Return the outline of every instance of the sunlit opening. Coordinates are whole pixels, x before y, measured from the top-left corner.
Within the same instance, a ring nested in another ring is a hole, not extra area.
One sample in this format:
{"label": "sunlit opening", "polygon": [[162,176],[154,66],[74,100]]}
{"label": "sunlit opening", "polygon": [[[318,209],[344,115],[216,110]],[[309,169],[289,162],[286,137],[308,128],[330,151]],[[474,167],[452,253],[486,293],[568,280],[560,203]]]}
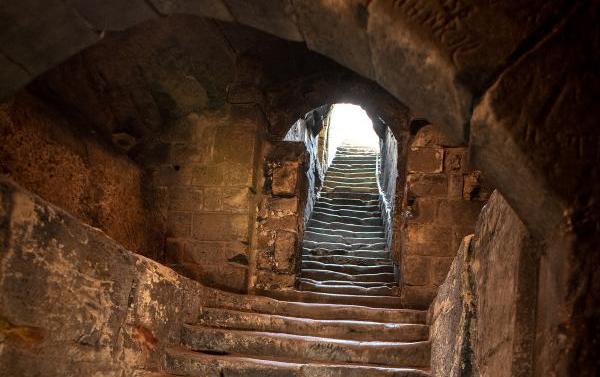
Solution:
{"label": "sunlit opening", "polygon": [[372,122],[365,111],[359,106],[348,104],[337,104],[333,106],[330,115],[330,122],[329,143],[330,149],[336,150],[339,145],[344,144],[349,144],[358,146],[371,148],[375,150],[379,150],[379,138],[373,128]]}

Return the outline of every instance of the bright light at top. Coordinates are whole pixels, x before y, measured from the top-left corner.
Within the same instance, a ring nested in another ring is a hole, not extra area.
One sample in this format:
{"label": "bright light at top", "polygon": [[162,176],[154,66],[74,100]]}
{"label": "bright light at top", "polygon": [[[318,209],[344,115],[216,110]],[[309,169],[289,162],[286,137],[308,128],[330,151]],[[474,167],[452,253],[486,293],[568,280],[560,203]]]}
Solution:
{"label": "bright light at top", "polygon": [[370,147],[375,149],[379,149],[379,139],[373,128],[371,120],[363,109],[359,106],[348,104],[335,104],[331,112],[330,119],[330,125],[334,135],[330,134],[330,137],[334,136],[335,140],[334,143],[338,145],[342,143]]}

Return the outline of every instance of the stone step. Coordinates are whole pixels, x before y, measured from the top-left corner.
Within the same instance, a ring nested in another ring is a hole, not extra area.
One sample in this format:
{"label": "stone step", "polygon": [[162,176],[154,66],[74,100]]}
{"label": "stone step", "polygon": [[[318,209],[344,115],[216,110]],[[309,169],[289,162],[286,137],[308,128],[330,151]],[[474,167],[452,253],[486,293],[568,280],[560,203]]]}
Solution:
{"label": "stone step", "polygon": [[202,308],[198,316],[197,324],[203,326],[240,330],[270,332],[323,337],[340,339],[370,341],[389,341],[406,342],[423,341],[428,339],[428,326],[421,324],[393,324],[377,322],[342,320],[325,320],[311,319],[228,310],[211,308]]}
{"label": "stone step", "polygon": [[406,367],[428,367],[430,358],[430,345],[428,341],[414,342],[365,342],[348,340],[266,332],[232,330],[190,325],[183,325],[182,340],[184,345],[195,351],[267,357],[283,358],[296,361],[359,363]]}
{"label": "stone step", "polygon": [[379,190],[377,185],[370,186],[364,185],[359,186],[339,184],[333,184],[325,183],[321,190],[321,194],[328,194],[342,192],[347,193],[349,192],[359,194],[378,194]]}
{"label": "stone step", "polygon": [[311,303],[291,300],[285,301],[275,298],[271,291],[257,290],[257,295],[236,294],[215,289],[208,289],[206,294],[202,296],[203,306],[268,314],[273,314],[305,318],[335,320],[350,320],[395,323],[406,323],[425,324],[427,311],[399,308],[374,308],[352,304],[342,305],[322,303]]}
{"label": "stone step", "polygon": [[430,377],[428,373],[422,370],[413,368],[397,368],[348,364],[322,363],[315,364],[268,360],[239,356],[206,354],[180,349],[169,349],[167,353],[165,363],[168,370],[178,376],[213,377],[338,377],[342,376],[347,377]]}
{"label": "stone step", "polygon": [[[304,240],[327,243],[339,243],[352,245],[356,243],[367,244],[367,245],[385,243],[383,232],[370,233],[358,233],[348,232],[344,234],[340,234],[341,230],[337,231],[332,230],[329,234],[320,233],[307,229],[304,234]],[[373,238],[368,236],[373,235]]]}
{"label": "stone step", "polygon": [[359,242],[355,242],[351,244],[346,243],[334,242],[323,242],[304,239],[304,246],[313,250],[319,248],[331,250],[339,250],[356,251],[360,250],[367,251],[369,250],[374,251],[383,251],[385,247],[385,242],[377,242],[371,243]]}
{"label": "stone step", "polygon": [[359,207],[362,206],[379,206],[379,198],[373,199],[367,199],[359,197],[339,197],[335,195],[324,193],[318,197],[318,202],[322,202],[327,203],[333,205],[355,205]]}
{"label": "stone step", "polygon": [[319,201],[315,204],[314,209],[319,211],[336,215],[350,216],[355,217],[381,217],[381,208],[378,203],[374,205],[366,205],[344,204],[332,203],[328,201]]}
{"label": "stone step", "polygon": [[353,281],[343,281],[333,280],[319,281],[306,278],[300,278],[299,281],[304,281],[315,284],[328,285],[350,285],[364,287],[366,288],[371,287],[383,286],[394,287],[397,285],[395,282],[375,282]]}
{"label": "stone step", "polygon": [[355,238],[363,238],[367,239],[374,238],[384,238],[384,233],[382,227],[379,227],[379,229],[370,231],[355,231],[335,228],[329,229],[323,229],[321,228],[308,226],[305,232],[307,232],[316,235],[333,235],[342,237]]}
{"label": "stone step", "polygon": [[340,154],[336,154],[336,155],[333,160],[333,163],[336,163],[336,161],[340,161],[361,162],[376,162],[377,160],[377,155],[352,155]]}
{"label": "stone step", "polygon": [[373,171],[356,171],[333,169],[329,168],[325,175],[325,180],[333,178],[340,179],[359,179],[368,178],[366,179],[376,178],[376,172],[374,168]]}
{"label": "stone step", "polygon": [[309,244],[303,246],[303,255],[307,256],[330,255],[343,255],[359,257],[374,258],[384,258],[389,260],[390,257],[388,252],[382,248],[375,249],[371,250],[367,249],[361,249],[353,250],[346,248],[331,248],[316,246],[311,247]]}
{"label": "stone step", "polygon": [[302,260],[302,268],[305,269],[322,270],[326,270],[345,273],[353,275],[360,274],[387,273],[393,273],[394,269],[391,262],[387,265],[368,265],[336,264],[320,263],[322,262]]}
{"label": "stone step", "polygon": [[332,192],[321,192],[320,199],[338,199],[351,200],[370,201],[379,202],[379,194],[377,193],[348,192],[341,191],[336,191]]}
{"label": "stone step", "polygon": [[299,289],[305,291],[339,294],[362,295],[370,295],[377,296],[375,295],[390,296],[394,294],[392,287],[383,283],[377,286],[365,287],[357,285],[347,284],[343,284],[343,282],[339,282],[339,284],[321,284],[319,281],[315,282],[311,279],[300,279]]}
{"label": "stone step", "polygon": [[348,224],[340,222],[326,222],[314,219],[311,219],[307,225],[307,229],[312,229],[316,231],[327,231],[332,229],[341,230],[361,232],[370,232],[382,230],[382,226],[376,225],[364,225]]}
{"label": "stone step", "polygon": [[388,257],[384,258],[363,257],[359,257],[351,255],[304,255],[302,258],[303,261],[314,261],[322,263],[335,264],[339,264],[341,265],[346,264],[361,265],[366,266],[385,265],[389,265],[391,262]]}
{"label": "stone step", "polygon": [[260,291],[263,295],[274,298],[279,300],[310,303],[323,303],[341,305],[355,305],[373,308],[388,309],[402,309],[401,297],[395,296],[373,296],[355,295],[333,294],[293,290],[275,290],[271,291]]}
{"label": "stone step", "polygon": [[301,273],[301,277],[317,281],[325,281],[329,280],[344,281],[381,282],[379,283],[391,283],[395,282],[395,277],[394,273],[388,273],[386,272],[382,273],[360,274],[351,274],[329,270],[313,269],[302,269]]}
{"label": "stone step", "polygon": [[376,182],[375,178],[348,179],[334,178],[328,177],[323,183],[325,187],[336,187],[340,186],[355,187],[360,187],[377,188],[378,186],[377,182]]}
{"label": "stone step", "polygon": [[368,217],[360,218],[362,217],[341,216],[329,213],[324,212],[320,210],[314,210],[312,214],[312,218],[324,222],[339,222],[347,224],[361,225],[382,226],[382,217]]}

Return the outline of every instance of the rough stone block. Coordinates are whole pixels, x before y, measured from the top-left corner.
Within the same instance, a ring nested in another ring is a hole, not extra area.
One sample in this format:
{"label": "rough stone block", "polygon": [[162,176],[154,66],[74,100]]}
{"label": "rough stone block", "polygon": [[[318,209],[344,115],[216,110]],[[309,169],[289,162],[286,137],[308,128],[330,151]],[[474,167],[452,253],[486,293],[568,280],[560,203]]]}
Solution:
{"label": "rough stone block", "polygon": [[248,216],[244,214],[219,214],[214,213],[210,214],[194,214],[193,219],[192,236],[199,240],[225,241],[234,240],[247,241],[248,237]]}
{"label": "rough stone block", "polygon": [[240,188],[227,188],[223,189],[223,211],[230,212],[248,212],[249,202],[249,191],[247,187],[242,187]]}
{"label": "rough stone block", "polygon": [[154,169],[152,173],[152,181],[155,186],[165,186],[188,185],[192,184],[193,171],[195,170],[191,167],[186,165],[163,165]]}
{"label": "rough stone block", "polygon": [[188,142],[184,143],[175,143],[170,146],[169,151],[169,161],[174,165],[201,164],[209,164],[213,159],[213,149],[211,145],[205,145],[198,143],[191,143]]}
{"label": "rough stone block", "polygon": [[407,170],[410,172],[433,173],[441,173],[443,170],[444,150],[443,148],[425,147],[422,148],[418,147],[411,147],[408,152],[407,159]]}
{"label": "rough stone block", "polygon": [[443,256],[441,257],[453,256],[456,249],[451,248],[451,240],[444,240],[442,241],[433,242],[425,243],[409,243],[404,245],[402,249],[404,250],[405,255],[435,256]]}
{"label": "rough stone block", "polygon": [[165,259],[167,264],[178,264],[183,262],[185,245],[184,241],[181,239],[171,238],[167,238],[165,245]]}
{"label": "rough stone block", "polygon": [[429,306],[435,297],[437,291],[437,287],[433,286],[411,286],[406,284],[402,286],[401,295],[401,299],[404,307],[409,308],[419,309],[426,310]]}
{"label": "rough stone block", "polygon": [[230,264],[209,265],[203,264],[186,263],[182,265],[182,274],[209,286],[243,293],[247,291],[247,269],[245,266],[241,266]]}
{"label": "rough stone block", "polygon": [[296,194],[298,179],[299,164],[296,162],[285,162],[280,165],[273,168],[272,179],[272,191],[273,195],[287,196]]}
{"label": "rough stone block", "polygon": [[177,188],[174,187],[170,188],[168,193],[169,203],[168,209],[171,211],[201,211],[203,208],[203,193],[200,189],[189,187],[181,187]]}
{"label": "rough stone block", "polygon": [[270,198],[268,202],[268,207],[272,214],[279,217],[286,215],[292,215],[297,213],[298,209],[298,198]]}
{"label": "rough stone block", "polygon": [[410,143],[410,147],[439,147],[443,146],[452,145],[449,139],[445,137],[443,133],[439,129],[433,125],[429,124],[419,129],[418,131]]}
{"label": "rough stone block", "polygon": [[408,224],[406,228],[406,238],[407,242],[412,243],[425,243],[446,242],[451,239],[452,233],[452,228],[449,226],[440,226],[416,224]]}
{"label": "rough stone block", "polygon": [[206,241],[200,241],[192,239],[187,239],[185,242],[184,262],[199,264],[208,264],[212,265],[227,264],[231,259],[240,260],[240,258],[235,256],[241,255],[246,256],[247,254],[248,246],[241,242]]}
{"label": "rough stone block", "polygon": [[299,221],[300,221],[296,215],[289,215],[281,217],[270,217],[264,221],[263,226],[265,229],[280,230],[285,230],[295,232],[298,230]]}
{"label": "rough stone block", "polygon": [[447,176],[444,174],[409,174],[407,178],[407,184],[409,192],[415,196],[432,197],[443,197],[447,196],[448,184]]}
{"label": "rough stone block", "polygon": [[204,205],[203,210],[208,212],[217,211],[221,211],[223,208],[223,189],[220,187],[208,187],[203,189],[204,195]]}
{"label": "rough stone block", "polygon": [[295,274],[283,274],[274,272],[267,270],[257,270],[257,280],[256,287],[260,289],[271,290],[284,289],[289,288],[293,288],[295,284],[296,278]]}
{"label": "rough stone block", "polygon": [[191,233],[192,215],[190,212],[177,212],[169,211],[167,218],[167,236],[178,237],[189,237]]}
{"label": "rough stone block", "polygon": [[438,199],[426,198],[417,198],[413,207],[413,215],[408,221],[412,223],[426,224],[430,224],[435,220],[436,216],[437,203]]}
{"label": "rough stone block", "polygon": [[463,174],[448,174],[448,198],[453,199],[463,199]]}
{"label": "rough stone block", "polygon": [[402,276],[404,284],[419,286],[428,285],[430,281],[430,258],[426,257],[418,256],[408,256],[402,259]]}
{"label": "rough stone block", "polygon": [[[484,203],[479,201],[459,200],[440,200],[438,203],[437,216],[436,221],[440,224],[446,224],[451,226],[474,227],[482,207]],[[461,235],[461,239],[466,235]]]}
{"label": "rough stone block", "polygon": [[293,271],[295,263],[297,247],[297,240],[298,236],[297,233],[286,231],[277,231],[275,241],[275,258],[276,268],[279,270],[291,272]]}
{"label": "rough stone block", "polygon": [[463,147],[463,148],[445,148],[444,169],[445,173],[453,173],[453,174],[466,172],[468,170],[467,149]]}

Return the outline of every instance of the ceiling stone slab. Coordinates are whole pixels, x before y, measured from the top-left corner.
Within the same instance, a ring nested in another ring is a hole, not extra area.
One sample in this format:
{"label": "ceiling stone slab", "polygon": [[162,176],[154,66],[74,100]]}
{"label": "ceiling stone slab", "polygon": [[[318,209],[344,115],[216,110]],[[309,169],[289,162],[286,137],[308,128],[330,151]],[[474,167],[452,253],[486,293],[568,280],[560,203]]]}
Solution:
{"label": "ceiling stone slab", "polygon": [[368,78],[374,77],[367,31],[367,25],[369,16],[368,9],[369,0],[329,0],[325,1],[303,0],[294,0],[294,7],[298,25],[304,36],[309,48],[326,56]]}
{"label": "ceiling stone slab", "polygon": [[[14,70],[10,65],[17,65],[34,77],[44,70],[56,65],[65,59],[100,39],[99,35],[91,29],[87,23],[72,9],[59,0],[49,0],[41,2],[34,0],[24,0],[22,1],[3,1],[0,6],[0,50],[5,60],[10,62],[9,66],[2,65],[3,76]],[[9,88],[9,83],[3,82],[0,98],[5,98],[19,86]],[[10,79],[13,83],[23,85],[29,80],[21,73],[16,77]]]}
{"label": "ceiling stone slab", "polygon": [[208,17],[224,21],[234,21],[233,17],[230,13],[226,5],[222,1],[216,0],[149,0],[159,13],[166,15],[173,14],[187,14]]}
{"label": "ceiling stone slab", "polygon": [[144,0],[130,0],[126,1],[118,0],[103,0],[100,7],[97,0],[67,0],[65,3],[73,8],[97,30],[123,30],[142,22],[157,17],[157,14],[151,6]]}
{"label": "ceiling stone slab", "polygon": [[388,2],[373,1],[369,7],[370,17],[368,27],[373,65],[377,82],[406,104],[416,116],[425,118],[437,125],[456,143],[464,143],[466,139],[466,126],[470,112],[472,96],[467,90],[455,81],[456,71],[452,63],[431,43],[422,39],[412,31],[404,18],[395,16]]}
{"label": "ceiling stone slab", "polygon": [[238,22],[275,35],[281,38],[294,41],[303,41],[303,36],[294,22],[293,11],[291,0],[254,0],[250,1],[244,0],[224,0],[230,11]]}

